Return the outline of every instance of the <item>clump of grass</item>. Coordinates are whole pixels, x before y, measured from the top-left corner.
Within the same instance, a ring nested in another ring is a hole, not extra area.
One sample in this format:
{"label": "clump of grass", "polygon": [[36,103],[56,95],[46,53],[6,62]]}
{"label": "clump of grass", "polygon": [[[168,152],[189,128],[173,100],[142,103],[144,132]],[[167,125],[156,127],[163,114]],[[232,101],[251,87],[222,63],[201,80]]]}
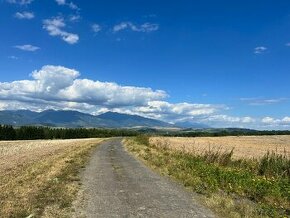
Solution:
{"label": "clump of grass", "polygon": [[241,159],[233,159],[234,149],[230,151],[223,151],[220,149],[216,150],[207,150],[200,154],[196,155],[208,163],[214,163],[218,164],[222,166],[237,167],[242,169],[246,169],[255,174],[261,176],[265,176],[268,178],[290,178],[290,160],[285,151],[285,154],[278,154],[274,152],[268,152],[262,157],[258,159],[247,159],[249,160]]}
{"label": "clump of grass", "polygon": [[229,152],[223,152],[220,150],[213,151],[211,150],[207,150],[202,154],[198,156],[202,158],[203,159],[208,163],[217,163],[223,166],[227,166],[227,165],[231,164],[232,160],[232,156],[233,156],[234,149],[233,149]]}
{"label": "clump of grass", "polygon": [[287,156],[285,151],[285,154],[277,154],[273,152],[272,153],[268,152],[265,156],[260,159],[258,166],[258,174],[260,175],[264,175],[268,177],[274,177],[289,178],[290,176],[290,160]]}
{"label": "clump of grass", "polygon": [[149,144],[149,136],[145,135],[139,135],[135,137],[135,140],[136,142],[144,145],[149,146],[150,142]]}
{"label": "clump of grass", "polygon": [[[170,150],[164,147],[160,147],[153,145],[143,144],[137,139],[127,144],[128,148],[155,168],[168,175],[180,181],[186,186],[197,192],[209,197],[216,194],[225,200],[224,194],[231,199],[234,206],[230,207],[226,210],[237,210],[232,213],[238,213],[242,217],[246,217],[242,214],[247,214],[245,210],[251,206],[251,217],[259,217],[264,216],[277,217],[281,217],[290,215],[289,207],[290,203],[290,178],[287,169],[289,162],[288,158],[272,154],[264,157],[260,160],[233,160],[232,157],[234,150],[226,153],[208,151],[198,155]],[[247,199],[253,203],[248,204],[242,207],[238,207],[242,199]],[[232,214],[228,211],[222,214]],[[226,202],[223,199],[219,202]],[[225,207],[220,204],[219,207]]]}

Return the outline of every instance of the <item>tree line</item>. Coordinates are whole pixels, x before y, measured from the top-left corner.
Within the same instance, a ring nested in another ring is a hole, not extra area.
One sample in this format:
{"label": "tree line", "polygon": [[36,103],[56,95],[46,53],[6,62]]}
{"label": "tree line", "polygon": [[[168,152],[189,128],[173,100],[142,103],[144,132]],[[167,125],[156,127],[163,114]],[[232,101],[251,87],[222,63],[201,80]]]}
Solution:
{"label": "tree line", "polygon": [[65,139],[88,138],[103,138],[107,137],[130,136],[134,136],[139,135],[137,131],[125,129],[103,129],[91,128],[93,129],[79,128],[72,129],[64,128],[59,128],[41,127],[31,126],[15,127],[7,125],[0,125],[0,140],[25,140],[48,139]]}
{"label": "tree line", "polygon": [[164,136],[181,137],[212,137],[231,136],[257,136],[276,135],[290,135],[290,131],[288,130],[269,130],[257,131],[259,130],[246,131],[242,130],[230,131],[222,130],[224,131],[212,132],[201,131],[199,132],[176,132],[167,134],[165,135],[164,133]]}
{"label": "tree line", "polygon": [[115,137],[136,136],[144,134],[145,135],[159,136],[186,137],[208,137],[231,136],[248,136],[271,135],[290,135],[290,130],[280,131],[254,131],[242,130],[228,131],[224,130],[215,132],[203,131],[189,132],[177,131],[169,132],[159,131],[155,130],[154,132],[151,131],[147,132],[143,130],[117,129],[111,129],[89,128],[57,128],[45,127],[29,126],[15,127],[8,125],[0,125],[0,140],[24,140],[47,139],[65,139],[88,138],[98,138]]}

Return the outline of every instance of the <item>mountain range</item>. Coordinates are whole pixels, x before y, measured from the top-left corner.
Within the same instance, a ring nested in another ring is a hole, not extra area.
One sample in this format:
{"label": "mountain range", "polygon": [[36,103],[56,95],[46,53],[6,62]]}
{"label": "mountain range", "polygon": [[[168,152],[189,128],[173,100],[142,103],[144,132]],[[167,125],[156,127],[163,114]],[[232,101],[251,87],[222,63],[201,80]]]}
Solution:
{"label": "mountain range", "polygon": [[204,124],[189,122],[183,122],[172,124],[159,120],[142,117],[143,116],[125,114],[113,112],[108,112],[98,115],[94,115],[83,113],[77,111],[61,110],[47,110],[40,112],[35,112],[27,110],[4,110],[0,112],[0,124],[18,126],[32,125],[39,126],[61,127],[72,128],[84,127],[89,128],[89,127],[112,128],[131,128],[136,127],[159,128],[210,128]]}
{"label": "mountain range", "polygon": [[[141,116],[125,114],[113,112],[107,112],[96,116],[89,114],[83,113],[76,111],[52,110],[48,110],[40,112],[35,112],[27,110],[5,110],[0,112],[0,124],[19,126],[31,125],[42,126],[74,128],[81,127],[89,127],[112,128],[128,128],[139,127],[162,128],[169,128],[182,127],[158,120],[147,118]],[[193,128],[195,126],[190,126]]]}

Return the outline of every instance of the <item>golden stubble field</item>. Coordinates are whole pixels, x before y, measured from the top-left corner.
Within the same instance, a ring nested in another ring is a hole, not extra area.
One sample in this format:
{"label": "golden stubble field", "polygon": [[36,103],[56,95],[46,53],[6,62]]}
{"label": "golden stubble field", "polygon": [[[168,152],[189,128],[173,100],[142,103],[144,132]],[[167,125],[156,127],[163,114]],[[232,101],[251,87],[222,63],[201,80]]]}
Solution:
{"label": "golden stubble field", "polygon": [[0,141],[0,172],[2,175],[20,166],[26,165],[33,162],[60,154],[65,152],[65,151],[73,149],[87,143],[95,142],[99,142],[99,139],[69,139],[67,140],[40,140],[18,141]]}
{"label": "golden stubble field", "polygon": [[70,140],[45,140],[23,141],[0,141],[0,217],[26,217],[30,215],[33,217],[70,217],[70,206],[76,195],[79,187],[78,180],[78,170],[82,167],[90,152],[99,143],[104,139],[74,139]]}
{"label": "golden stubble field", "polygon": [[234,150],[233,158],[239,159],[240,158],[260,158],[268,152],[274,152],[278,154],[284,154],[290,157],[290,136],[281,136],[237,136],[215,137],[197,137],[193,138],[177,137],[150,137],[150,143],[161,147],[165,147],[174,150],[182,151],[195,154],[201,154],[205,152],[210,150],[215,151],[225,152],[229,151]]}

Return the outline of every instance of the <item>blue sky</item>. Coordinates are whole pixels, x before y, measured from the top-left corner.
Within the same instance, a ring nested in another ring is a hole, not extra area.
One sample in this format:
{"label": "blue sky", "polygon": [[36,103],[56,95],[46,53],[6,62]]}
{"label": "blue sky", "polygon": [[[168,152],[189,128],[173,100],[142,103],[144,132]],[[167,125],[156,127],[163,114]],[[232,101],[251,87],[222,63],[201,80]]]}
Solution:
{"label": "blue sky", "polygon": [[103,1],[73,0],[1,0],[0,5],[0,23],[1,27],[0,44],[0,109],[20,109],[43,110],[51,108],[58,109],[72,109],[95,114],[110,110],[142,115],[171,122],[179,122],[184,121],[205,123],[215,127],[245,127],[261,129],[290,129],[290,2],[285,0],[271,1],[216,1],[212,0],[202,1],[183,0],[175,1],[131,0],[116,1],[110,0]]}

